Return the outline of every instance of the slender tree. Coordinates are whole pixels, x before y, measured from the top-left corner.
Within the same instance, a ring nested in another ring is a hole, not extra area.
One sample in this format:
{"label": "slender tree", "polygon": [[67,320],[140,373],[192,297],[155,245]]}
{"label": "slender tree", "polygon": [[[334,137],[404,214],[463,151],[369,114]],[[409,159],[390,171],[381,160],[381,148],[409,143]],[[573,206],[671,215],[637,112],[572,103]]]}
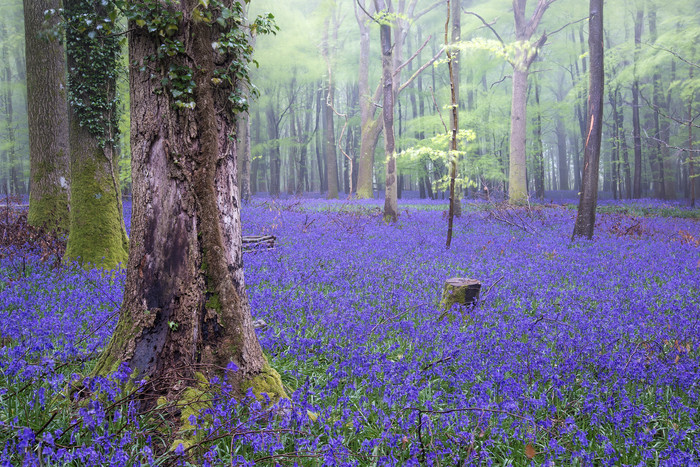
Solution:
{"label": "slender tree", "polygon": [[44,23],[46,10],[59,10],[60,0],[24,0],[28,119],[30,163],[30,199],[28,217],[29,223],[36,226],[46,226],[67,230],[69,225],[69,189],[70,185],[68,141],[68,115],[66,78],[65,51],[61,40],[49,34]]}
{"label": "slender tree", "polygon": [[634,76],[632,86],[632,101],[633,123],[634,157],[633,199],[641,198],[642,193],[642,150],[641,133],[639,93],[639,87],[638,64],[641,47],[641,42],[643,26],[644,10],[643,5],[640,4],[636,11],[634,27]]}
{"label": "slender tree", "polygon": [[[94,372],[100,374],[111,373],[124,361],[139,378],[149,378],[148,392],[176,399],[198,371],[205,376],[227,372],[234,389],[268,393],[273,399],[284,395],[279,376],[267,363],[254,330],[244,282],[241,247],[240,199],[236,182],[236,147],[228,144],[233,134],[234,116],[245,108],[239,107],[241,76],[245,78],[252,51],[245,38],[241,2],[230,0],[216,2],[149,0],[128,4],[131,99],[131,133],[133,188],[132,240],[124,296],[117,327]],[[251,26],[259,31],[271,28],[260,18]],[[165,49],[160,59],[152,59]],[[216,50],[211,43],[222,44]]]}
{"label": "slender tree", "polygon": [[388,10],[384,0],[374,0],[375,8],[380,15],[380,40],[382,55],[382,113],[384,129],[386,164],[384,218],[387,220],[396,221],[398,216],[397,187],[397,176],[394,131],[394,75],[391,24],[387,18]]}
{"label": "slender tree", "polygon": [[509,192],[510,203],[517,204],[525,202],[528,196],[526,182],[526,140],[527,118],[527,95],[529,70],[537,55],[538,51],[547,40],[547,36],[544,32],[534,43],[530,41],[538,27],[544,13],[555,0],[538,0],[534,10],[530,18],[526,18],[526,10],[527,0],[513,0],[513,9],[515,21],[516,41],[515,54],[511,63],[513,67],[513,80],[511,110]]}
{"label": "slender tree", "polygon": [[576,220],[572,238],[584,236],[592,240],[595,224],[595,215],[597,204],[600,152],[601,145],[604,92],[604,77],[603,12],[604,0],[590,0],[589,7],[589,42],[590,68],[587,121],[588,133],[585,141],[584,158],[584,167],[581,192]]}

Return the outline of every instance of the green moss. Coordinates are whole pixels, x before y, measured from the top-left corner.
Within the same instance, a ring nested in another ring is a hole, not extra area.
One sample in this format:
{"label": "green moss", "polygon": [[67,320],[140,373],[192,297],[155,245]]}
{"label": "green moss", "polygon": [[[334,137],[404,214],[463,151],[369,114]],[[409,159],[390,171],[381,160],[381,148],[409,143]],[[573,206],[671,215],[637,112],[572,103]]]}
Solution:
{"label": "green moss", "polygon": [[[198,420],[203,410],[211,407],[209,387],[209,383],[206,377],[202,373],[196,372],[195,377],[198,382],[197,386],[186,388],[177,402],[177,406],[181,407],[180,422],[180,427],[175,440],[169,449],[174,450],[181,444],[185,450],[200,443],[206,436],[206,430],[196,430],[197,426],[191,422]],[[159,400],[159,404],[163,406],[164,401]],[[205,425],[208,420],[204,420]]]}
{"label": "green moss", "polygon": [[79,168],[73,168],[71,194],[70,231],[65,256],[68,260],[76,260],[84,267],[101,267],[111,269],[121,263],[125,267],[128,256],[128,241],[124,226],[119,199],[114,190],[113,182],[106,164],[95,162],[105,157],[98,148],[93,158],[84,158]]}
{"label": "green moss", "polygon": [[53,193],[44,193],[39,197],[34,190],[30,195],[30,200],[28,214],[28,223],[33,226],[38,227],[44,227],[53,230],[68,232],[69,226],[68,192],[57,187]]}
{"label": "green moss", "polygon": [[261,372],[241,384],[241,389],[244,393],[251,389],[254,395],[259,399],[263,398],[262,394],[267,394],[272,404],[282,399],[289,398],[283,388],[282,382],[279,373],[270,366],[267,360]]}
{"label": "green moss", "polygon": [[221,314],[221,303],[218,294],[214,293],[208,299],[206,303],[206,308],[209,309],[213,309],[217,314]]}

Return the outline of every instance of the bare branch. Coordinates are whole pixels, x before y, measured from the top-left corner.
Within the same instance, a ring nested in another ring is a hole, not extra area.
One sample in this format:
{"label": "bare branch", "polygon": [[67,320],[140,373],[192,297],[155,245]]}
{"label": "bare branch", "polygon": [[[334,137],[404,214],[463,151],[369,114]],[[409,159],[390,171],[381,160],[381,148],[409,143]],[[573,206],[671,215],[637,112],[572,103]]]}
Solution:
{"label": "bare branch", "polygon": [[356,0],[356,3],[365,14],[373,21],[378,24],[382,24],[379,21],[366,10],[363,4],[361,4],[359,0]]}
{"label": "bare branch", "polygon": [[448,127],[446,124],[441,111],[438,105],[435,97],[434,90],[432,87],[430,87],[432,99],[435,107],[437,111],[446,133],[450,132],[449,131]]}
{"label": "bare branch", "polygon": [[570,22],[563,26],[558,29],[555,30],[548,35],[551,36],[574,24],[585,21],[590,17],[587,16],[580,19],[573,21]]}
{"label": "bare branch", "polygon": [[503,48],[505,48],[505,44],[502,38],[501,37],[492,26],[489,22],[488,24],[485,19],[477,13],[469,11],[463,9],[463,12],[466,14],[472,15],[478,18],[483,24],[486,27],[494,34],[501,44]]}
{"label": "bare branch", "polygon": [[649,43],[645,43],[645,45],[658,50],[664,51],[671,54],[683,62],[695,68],[700,69],[700,64],[692,62],[686,59],[678,53],[670,49],[664,47]]}
{"label": "bare branch", "polygon": [[445,51],[444,47],[438,51],[436,55],[432,57],[429,61],[424,64],[405,82],[398,88],[397,94],[399,93],[409,85],[410,85],[413,80],[428,67],[434,63],[440,56]]}
{"label": "bare branch", "polygon": [[411,57],[402,64],[395,69],[394,72],[394,76],[398,75],[402,69],[408,65],[421,51],[425,48],[432,36],[430,35],[421,46]]}

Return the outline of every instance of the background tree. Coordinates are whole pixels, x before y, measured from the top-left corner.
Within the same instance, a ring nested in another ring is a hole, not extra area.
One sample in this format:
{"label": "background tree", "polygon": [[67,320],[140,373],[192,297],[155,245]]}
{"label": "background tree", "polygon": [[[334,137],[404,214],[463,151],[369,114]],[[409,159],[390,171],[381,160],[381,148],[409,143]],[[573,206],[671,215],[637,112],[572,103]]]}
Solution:
{"label": "background tree", "polygon": [[584,169],[582,181],[582,191],[580,197],[577,216],[572,237],[584,236],[591,240],[594,232],[598,190],[600,152],[603,122],[604,78],[603,13],[604,0],[590,0],[589,29],[588,37],[590,56],[590,67],[588,113],[587,123],[588,131],[584,153]]}
{"label": "background tree", "polygon": [[68,118],[65,52],[60,38],[49,30],[59,20],[55,15],[51,21],[45,21],[45,12],[57,11],[60,5],[59,0],[24,0],[27,84],[27,99],[31,188],[28,218],[30,224],[36,226],[46,226],[67,230],[69,225],[69,191],[70,185],[68,139]]}

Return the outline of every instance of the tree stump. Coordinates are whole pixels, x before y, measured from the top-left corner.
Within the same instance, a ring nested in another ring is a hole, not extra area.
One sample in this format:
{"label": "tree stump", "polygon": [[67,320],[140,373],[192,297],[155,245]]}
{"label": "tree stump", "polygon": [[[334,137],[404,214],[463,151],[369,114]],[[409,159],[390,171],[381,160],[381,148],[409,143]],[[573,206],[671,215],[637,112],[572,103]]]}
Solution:
{"label": "tree stump", "polygon": [[478,300],[481,287],[480,281],[474,279],[454,277],[446,280],[443,289],[442,300],[441,298],[440,307],[443,311],[443,316],[450,313],[453,307],[458,304],[464,306],[472,305]]}

